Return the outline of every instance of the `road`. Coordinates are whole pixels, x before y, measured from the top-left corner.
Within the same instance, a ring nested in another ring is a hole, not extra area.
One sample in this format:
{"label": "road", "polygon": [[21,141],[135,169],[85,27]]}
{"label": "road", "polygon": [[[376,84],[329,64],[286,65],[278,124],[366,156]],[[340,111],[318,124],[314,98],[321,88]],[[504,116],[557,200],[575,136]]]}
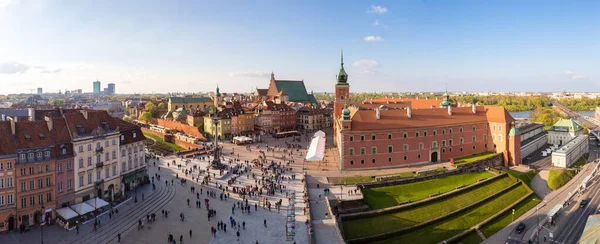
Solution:
{"label": "road", "polygon": [[577,121],[580,125],[584,125],[588,127],[590,131],[591,130],[598,130],[599,126],[586,119],[581,115],[569,109],[556,101],[551,101],[552,105],[560,109],[566,114],[573,119]]}

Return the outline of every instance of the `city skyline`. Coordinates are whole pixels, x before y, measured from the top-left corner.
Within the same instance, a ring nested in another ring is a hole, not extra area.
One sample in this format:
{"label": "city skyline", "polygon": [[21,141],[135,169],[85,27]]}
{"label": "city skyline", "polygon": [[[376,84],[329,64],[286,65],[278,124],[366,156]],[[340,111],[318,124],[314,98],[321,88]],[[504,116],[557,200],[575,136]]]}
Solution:
{"label": "city skyline", "polygon": [[93,80],[116,84],[120,93],[185,92],[212,91],[218,84],[223,92],[250,92],[252,88],[266,88],[271,71],[277,79],[304,80],[308,89],[317,92],[331,92],[340,61],[339,57],[340,47],[344,47],[345,65],[354,92],[378,91],[401,92],[443,90],[446,82],[452,91],[579,91],[600,91],[600,86],[594,83],[598,73],[593,64],[598,63],[599,37],[598,17],[594,14],[600,7],[597,2],[551,3],[539,1],[482,3],[467,1],[448,3],[403,1],[353,2],[341,4],[337,2],[255,2],[249,3],[233,1],[221,2],[100,2],[26,1],[0,0],[0,27],[4,37],[0,41],[0,94],[29,93],[31,89],[43,87],[45,92],[56,92],[60,89],[80,89],[91,93]]}

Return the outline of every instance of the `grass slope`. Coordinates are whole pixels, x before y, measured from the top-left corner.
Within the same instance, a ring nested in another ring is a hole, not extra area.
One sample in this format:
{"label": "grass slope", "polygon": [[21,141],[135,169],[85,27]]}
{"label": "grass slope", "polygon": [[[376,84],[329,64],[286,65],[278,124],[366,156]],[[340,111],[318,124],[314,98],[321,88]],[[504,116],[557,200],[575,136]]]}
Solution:
{"label": "grass slope", "polygon": [[[460,194],[442,200],[436,201],[403,211],[388,214],[375,217],[345,221],[343,226],[346,239],[352,239],[360,237],[369,236],[388,232],[420,223],[446,215],[452,212],[470,205],[481,199],[494,194],[506,188],[515,182],[508,177],[504,177],[488,184],[472,189]],[[497,212],[499,209],[495,209]]]}
{"label": "grass slope", "polygon": [[482,242],[484,242],[483,241],[479,235],[478,236],[477,232],[473,231],[472,233],[468,235],[459,242],[459,243],[468,244],[478,244]]}
{"label": "grass slope", "polygon": [[491,152],[485,152],[477,154],[468,156],[467,156],[455,159],[455,166],[457,165],[464,164],[468,164],[485,159],[486,159],[495,155],[495,153]]}
{"label": "grass slope", "polygon": [[565,184],[570,180],[577,174],[574,170],[552,169],[554,170],[550,170],[548,180],[548,187],[553,190],[557,190]]}
{"label": "grass slope", "polygon": [[471,184],[477,182],[477,180],[494,176],[491,172],[483,172],[479,173],[472,173],[448,176],[443,178],[393,186],[365,189],[363,191],[364,197],[371,210],[395,206],[396,206],[398,202],[404,202],[409,200],[416,201],[427,198],[431,195],[439,192],[443,193],[455,189],[457,186]]}
{"label": "grass slope", "polygon": [[470,228],[496,213],[508,205],[516,201],[524,195],[528,193],[528,189],[525,186],[521,185],[465,213],[459,218],[455,218],[440,222],[421,229],[385,240],[373,243],[383,244],[394,243],[437,243],[460,233]]}
{"label": "grass slope", "polygon": [[144,135],[145,136],[151,138],[160,143],[163,143],[169,146],[175,150],[179,152],[185,150],[184,148],[180,146],[173,143],[167,142],[166,142],[161,138],[155,135],[147,133],[143,133]]}
{"label": "grass slope", "polygon": [[[508,211],[480,229],[484,235],[484,236],[489,237],[509,224],[513,221],[512,210]],[[537,205],[540,201],[538,196],[533,195],[533,196],[527,199],[515,206],[514,211],[515,209],[514,219],[516,219]]]}
{"label": "grass slope", "polygon": [[539,173],[539,171],[533,170],[531,170],[525,173],[518,171],[507,169],[509,170],[504,170],[504,171],[518,179],[519,179],[529,186],[530,186],[531,181],[534,177],[535,175]]}
{"label": "grass slope", "polygon": [[417,175],[412,173],[414,172],[413,171],[407,172],[403,172],[391,174],[387,174],[374,176],[357,176],[345,177],[341,178],[340,183],[340,184],[349,185],[373,182],[375,181],[377,176],[389,176],[396,175],[401,177],[402,178],[408,178],[418,176],[424,176],[428,175],[443,172],[448,170],[445,168],[439,167],[441,168],[438,168],[434,171],[423,173]]}

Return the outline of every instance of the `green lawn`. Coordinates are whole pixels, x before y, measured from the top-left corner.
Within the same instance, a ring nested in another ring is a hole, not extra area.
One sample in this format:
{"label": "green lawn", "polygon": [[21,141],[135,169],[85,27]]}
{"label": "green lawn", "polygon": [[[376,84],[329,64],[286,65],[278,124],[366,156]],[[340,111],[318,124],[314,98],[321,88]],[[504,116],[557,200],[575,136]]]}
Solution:
{"label": "green lawn", "polygon": [[183,151],[186,150],[182,147],[173,143],[167,142],[166,142],[161,138],[158,136],[151,134],[147,133],[143,133],[145,137],[151,138],[158,142],[163,143],[169,146],[175,150],[179,152],[179,151]]}
{"label": "green lawn", "polygon": [[[510,210],[505,213],[489,223],[485,226],[480,229],[484,235],[484,236],[489,237],[509,224],[513,221],[512,210]],[[537,205],[540,201],[539,197],[534,195],[515,206],[514,211],[515,209],[514,219],[516,219]]]}
{"label": "green lawn", "polygon": [[[452,196],[445,199],[435,201],[413,208],[406,210],[375,217],[344,221],[343,226],[346,239],[351,239],[379,234],[388,232],[431,220],[446,215],[457,210],[468,206],[488,196],[490,196],[516,183],[508,177],[503,177],[488,184],[468,190],[458,195]],[[462,219],[462,216],[456,219]]]}
{"label": "green lawn", "polygon": [[529,186],[531,181],[536,174],[540,171],[532,170],[525,173],[518,171],[507,169],[509,170],[504,170],[504,171],[518,179],[519,179],[525,183]]}
{"label": "green lawn", "polygon": [[[375,182],[376,180],[376,176],[354,176],[350,177],[345,177],[340,180],[340,184],[349,185],[365,183],[371,182]],[[415,177],[415,176],[412,171],[410,172],[403,172],[391,174],[379,175],[377,176],[383,176],[398,175],[402,178],[404,178]],[[443,168],[438,168],[437,171],[433,171],[436,173],[443,171],[447,171],[447,169]],[[420,176],[424,175],[428,175],[426,174],[421,174]]]}
{"label": "green lawn", "polygon": [[495,155],[495,153],[491,152],[483,152],[483,153],[467,156],[455,159],[455,166],[462,164],[468,164],[473,163],[480,160],[486,159]]}
{"label": "green lawn", "polygon": [[553,190],[559,189],[559,188],[565,184],[570,180],[577,174],[574,170],[552,169],[554,170],[550,170],[548,180],[548,187]]}
{"label": "green lawn", "polygon": [[476,225],[522,197],[529,192],[525,186],[521,185],[463,214],[458,218],[449,219],[436,224],[430,225],[412,232],[397,236],[386,240],[372,243],[386,244],[390,243],[437,243],[456,235]]}
{"label": "green lawn", "polygon": [[479,235],[478,236],[477,232],[473,231],[472,233],[468,235],[460,241],[460,243],[467,244],[478,244],[482,242],[484,242],[483,241]]}
{"label": "green lawn", "polygon": [[363,191],[364,197],[371,210],[395,206],[399,202],[412,201],[416,201],[427,198],[432,194],[454,190],[457,186],[471,184],[477,182],[477,180],[494,176],[491,172],[486,172],[455,175],[449,176],[442,178],[406,184],[384,187],[365,189]]}

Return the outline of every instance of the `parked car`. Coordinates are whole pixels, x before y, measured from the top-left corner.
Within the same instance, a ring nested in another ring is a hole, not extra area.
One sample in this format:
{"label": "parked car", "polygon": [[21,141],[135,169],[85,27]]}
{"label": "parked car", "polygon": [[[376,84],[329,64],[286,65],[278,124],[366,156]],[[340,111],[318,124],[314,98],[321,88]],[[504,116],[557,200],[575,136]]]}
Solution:
{"label": "parked car", "polygon": [[589,201],[586,199],[582,200],[581,200],[580,204],[580,208],[584,208],[588,203]]}
{"label": "parked car", "polygon": [[521,224],[520,222],[516,228],[515,232],[518,234],[520,234],[525,230],[526,226],[522,221]]}

